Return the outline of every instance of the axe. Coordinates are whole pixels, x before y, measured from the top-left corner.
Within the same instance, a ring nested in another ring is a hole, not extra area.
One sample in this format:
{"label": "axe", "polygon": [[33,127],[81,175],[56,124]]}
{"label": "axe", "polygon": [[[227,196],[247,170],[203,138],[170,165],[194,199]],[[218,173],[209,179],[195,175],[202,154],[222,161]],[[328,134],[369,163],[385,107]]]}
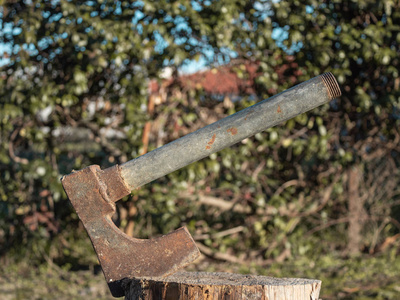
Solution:
{"label": "axe", "polygon": [[183,227],[163,236],[151,239],[136,239],[126,235],[116,227],[111,218],[115,210],[115,202],[127,195],[134,189],[201,159],[266,129],[283,122],[323,104],[341,95],[339,86],[334,76],[328,72],[307,81],[187,135],[128,162],[102,170],[96,164],[64,176],[61,180],[66,193],[90,237],[112,295],[116,297],[124,296],[120,281],[125,278],[161,278],[171,274],[186,266],[199,257],[200,253],[188,230]]}

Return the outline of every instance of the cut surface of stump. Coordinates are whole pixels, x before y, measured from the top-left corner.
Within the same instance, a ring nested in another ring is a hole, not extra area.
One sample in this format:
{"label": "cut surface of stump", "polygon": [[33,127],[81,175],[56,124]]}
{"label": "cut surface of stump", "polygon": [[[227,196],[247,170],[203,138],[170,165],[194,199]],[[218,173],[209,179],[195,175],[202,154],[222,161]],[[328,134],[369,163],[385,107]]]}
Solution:
{"label": "cut surface of stump", "polygon": [[256,299],[271,300],[318,300],[322,281],[310,279],[288,278],[277,278],[254,275],[248,275],[225,273],[180,272],[161,279],[124,279],[123,284],[126,300],[134,300],[138,299],[149,300],[161,299],[164,300],[217,300],[221,299],[238,300]]}

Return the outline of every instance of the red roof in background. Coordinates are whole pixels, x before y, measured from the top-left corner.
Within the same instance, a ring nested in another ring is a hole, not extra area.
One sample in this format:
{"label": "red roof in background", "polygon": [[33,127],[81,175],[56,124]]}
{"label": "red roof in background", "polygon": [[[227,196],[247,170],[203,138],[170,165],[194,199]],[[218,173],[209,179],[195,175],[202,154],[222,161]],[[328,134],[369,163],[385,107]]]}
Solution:
{"label": "red roof in background", "polygon": [[[189,75],[180,76],[179,80],[183,88],[191,89],[202,88],[207,93],[212,94],[227,95],[232,94],[236,95],[243,94],[248,95],[255,94],[255,79],[257,75],[258,64],[252,63],[247,63],[234,66],[229,65]],[[239,72],[243,75],[239,77]]]}
{"label": "red roof in background", "polygon": [[[207,94],[224,95],[252,95],[256,94],[256,85],[255,80],[257,76],[260,76],[260,72],[258,71],[259,63],[250,61],[242,63],[235,63],[188,75],[182,75],[178,77],[165,80],[161,85],[165,87],[176,86],[183,90],[203,89]],[[278,75],[278,82],[285,80],[294,83],[297,81],[296,77],[302,74],[300,71],[295,71],[289,76],[284,74],[287,69],[297,69],[298,65],[295,63],[293,58],[289,56],[286,59],[287,63],[275,68],[275,71]],[[159,83],[155,80],[150,82],[149,88],[152,95],[159,91],[160,87]],[[239,72],[243,75],[239,77]],[[271,91],[269,92],[273,93],[276,91]]]}

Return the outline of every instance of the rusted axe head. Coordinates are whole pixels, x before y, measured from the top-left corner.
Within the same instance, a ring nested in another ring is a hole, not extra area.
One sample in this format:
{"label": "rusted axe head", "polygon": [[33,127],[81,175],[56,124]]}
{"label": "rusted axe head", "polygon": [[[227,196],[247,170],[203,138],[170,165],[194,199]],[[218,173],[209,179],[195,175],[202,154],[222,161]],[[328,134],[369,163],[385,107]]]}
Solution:
{"label": "rusted axe head", "polygon": [[200,254],[192,238],[186,228],[182,228],[161,237],[146,240],[133,238],[125,234],[116,227],[111,218],[115,211],[115,202],[130,193],[130,189],[126,185],[120,175],[119,167],[117,166],[102,170],[97,165],[93,165],[63,177],[62,182],[64,189],[74,207],[90,238],[102,268],[111,292],[113,296],[121,298],[124,294],[119,282],[125,278],[162,277],[171,274],[184,267],[197,258]]}

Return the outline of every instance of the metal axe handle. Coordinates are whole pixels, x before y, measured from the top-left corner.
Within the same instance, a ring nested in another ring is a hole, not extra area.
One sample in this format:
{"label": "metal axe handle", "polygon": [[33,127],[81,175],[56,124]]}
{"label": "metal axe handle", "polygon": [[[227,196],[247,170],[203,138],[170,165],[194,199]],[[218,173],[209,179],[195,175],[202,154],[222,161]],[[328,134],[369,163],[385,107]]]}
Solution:
{"label": "metal axe handle", "polygon": [[120,165],[120,173],[127,186],[132,190],[183,167],[208,156],[253,135],[319,106],[341,95],[339,86],[334,76],[330,73],[324,73],[274,96],[198,130],[137,158]]}

